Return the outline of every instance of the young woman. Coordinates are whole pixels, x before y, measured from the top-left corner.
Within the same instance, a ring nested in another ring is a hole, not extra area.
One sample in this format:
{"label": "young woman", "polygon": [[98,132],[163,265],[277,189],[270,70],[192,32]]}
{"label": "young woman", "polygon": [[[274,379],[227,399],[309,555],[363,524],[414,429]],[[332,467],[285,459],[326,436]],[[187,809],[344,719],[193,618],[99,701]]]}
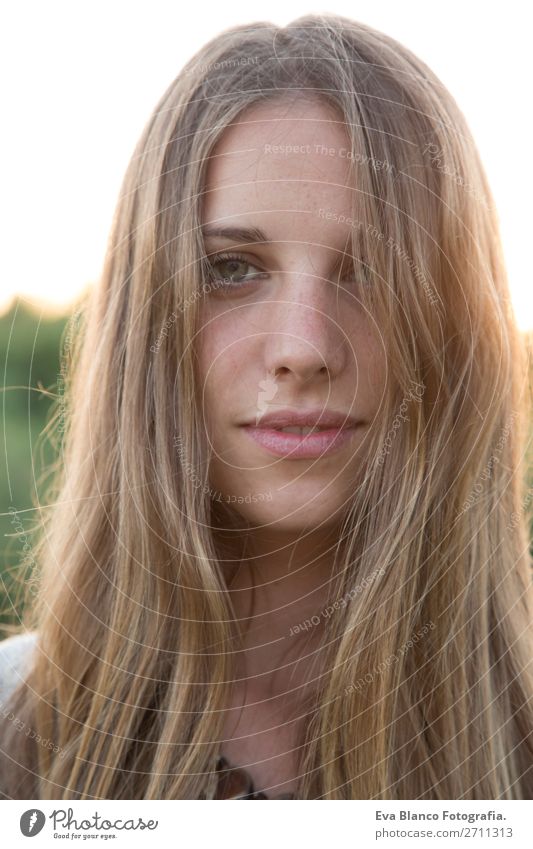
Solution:
{"label": "young woman", "polygon": [[398,42],[368,27],[335,15],[309,15],[281,28],[264,22],[230,29],[208,43],[180,73],[155,108],[129,165],[119,200],[103,273],[81,326],[68,336],[67,416],[62,402],[63,449],[54,502],[33,555],[40,564],[38,594],[24,625],[34,634],[29,665],[2,710],[2,792],[5,798],[86,799],[310,798],[315,799],[520,799],[533,797],[532,591],[527,528],[527,356],[513,316],[490,189],[464,116],[432,71]]}

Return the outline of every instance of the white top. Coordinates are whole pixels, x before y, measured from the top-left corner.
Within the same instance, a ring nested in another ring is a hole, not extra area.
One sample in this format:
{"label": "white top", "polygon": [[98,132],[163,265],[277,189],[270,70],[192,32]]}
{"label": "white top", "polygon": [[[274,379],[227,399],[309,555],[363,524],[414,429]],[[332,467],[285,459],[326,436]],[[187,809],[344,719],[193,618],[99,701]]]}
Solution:
{"label": "white top", "polygon": [[37,631],[31,631],[9,637],[0,642],[0,705],[6,702],[7,698],[24,678],[30,668],[34,648],[38,633]]}

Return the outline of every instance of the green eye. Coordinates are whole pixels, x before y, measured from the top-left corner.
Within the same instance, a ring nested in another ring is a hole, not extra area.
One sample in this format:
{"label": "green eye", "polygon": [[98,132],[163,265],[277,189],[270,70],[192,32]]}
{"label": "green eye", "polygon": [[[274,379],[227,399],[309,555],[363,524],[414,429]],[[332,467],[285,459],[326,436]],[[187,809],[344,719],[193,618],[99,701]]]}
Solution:
{"label": "green eye", "polygon": [[[237,253],[229,253],[223,252],[206,259],[206,274],[212,285],[211,293],[224,295],[247,289],[256,281],[268,277],[268,273],[260,270],[255,266],[244,256]],[[351,285],[368,285],[370,281],[367,266],[347,256],[336,276],[337,282]]]}
{"label": "green eye", "polygon": [[242,278],[246,277],[246,273],[245,269],[250,265],[244,260],[235,257],[216,261],[213,267],[217,269],[223,279],[229,279],[233,282],[241,282]]}
{"label": "green eye", "polygon": [[[244,257],[238,254],[222,253],[208,260],[209,268],[209,275],[211,280],[214,284],[214,290],[224,292],[237,290],[245,288],[252,280],[263,278],[267,276],[266,272],[261,272]],[[248,273],[247,269],[255,269]]]}

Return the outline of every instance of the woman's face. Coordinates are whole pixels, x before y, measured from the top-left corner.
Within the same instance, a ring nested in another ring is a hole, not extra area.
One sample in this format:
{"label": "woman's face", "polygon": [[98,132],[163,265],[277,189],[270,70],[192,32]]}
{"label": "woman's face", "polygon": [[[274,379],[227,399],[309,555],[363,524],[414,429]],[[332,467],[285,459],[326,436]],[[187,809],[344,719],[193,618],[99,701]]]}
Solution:
{"label": "woman's face", "polygon": [[[213,270],[213,280],[201,304],[197,347],[205,428],[214,453],[209,477],[213,500],[227,503],[254,525],[286,532],[335,523],[346,508],[366,445],[365,437],[379,409],[385,376],[382,344],[374,322],[359,300],[362,267],[351,260],[349,223],[342,223],[352,215],[347,132],[327,106],[319,102],[278,100],[252,106],[222,135],[209,160],[202,214],[205,251]],[[267,423],[269,414],[317,413],[319,427],[325,426],[327,413],[338,414],[345,430],[313,437],[271,431],[281,423]],[[253,233],[208,235],[213,229],[242,228]]]}

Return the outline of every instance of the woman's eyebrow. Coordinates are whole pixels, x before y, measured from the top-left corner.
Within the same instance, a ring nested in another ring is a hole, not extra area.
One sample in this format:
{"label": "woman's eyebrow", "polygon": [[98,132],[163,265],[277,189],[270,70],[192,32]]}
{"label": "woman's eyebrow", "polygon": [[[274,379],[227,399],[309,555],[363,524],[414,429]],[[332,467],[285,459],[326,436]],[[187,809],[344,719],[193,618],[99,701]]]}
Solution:
{"label": "woman's eyebrow", "polygon": [[[261,229],[254,227],[247,228],[234,226],[222,227],[213,227],[205,226],[200,229],[205,240],[212,238],[218,238],[225,239],[234,243],[261,243],[271,244],[272,240],[267,237]],[[343,243],[343,247],[338,249],[334,249],[336,253],[341,253],[341,260],[346,257],[352,255],[346,250],[346,245],[349,240],[349,236],[347,236]]]}
{"label": "woman's eyebrow", "polygon": [[253,227],[249,228],[235,227],[206,227],[202,229],[202,233],[205,238],[216,237],[231,240],[235,242],[271,242],[260,229]]}

